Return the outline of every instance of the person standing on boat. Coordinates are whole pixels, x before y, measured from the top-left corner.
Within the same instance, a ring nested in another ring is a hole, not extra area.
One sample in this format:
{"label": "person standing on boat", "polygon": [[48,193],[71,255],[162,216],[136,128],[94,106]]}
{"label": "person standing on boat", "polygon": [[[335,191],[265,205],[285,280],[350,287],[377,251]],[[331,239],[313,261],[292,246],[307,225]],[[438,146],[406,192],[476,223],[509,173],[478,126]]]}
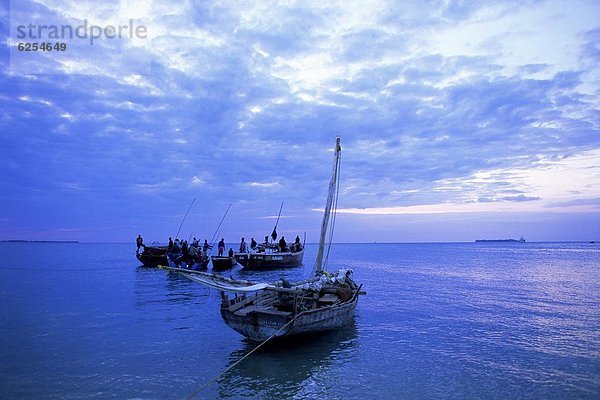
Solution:
{"label": "person standing on boat", "polygon": [[197,257],[197,247],[192,244],[189,248],[188,254],[189,252],[189,258],[190,262],[188,264],[188,268],[192,268],[191,267],[194,263]]}
{"label": "person standing on boat", "polygon": [[253,250],[255,250],[258,245],[258,244],[252,236],[251,241],[250,248]]}
{"label": "person standing on boat", "polygon": [[224,237],[218,243],[218,256],[223,256],[224,251],[225,247]]}
{"label": "person standing on boat", "polygon": [[182,241],[181,248],[181,252],[184,256],[187,255],[188,251],[188,246],[187,241]]}
{"label": "person standing on boat", "polygon": [[230,248],[228,252],[228,256],[231,258],[233,258],[234,254],[234,252],[232,248]]}
{"label": "person standing on boat", "polygon": [[171,253],[173,249],[174,243],[173,245],[173,241],[171,237],[169,237],[169,240],[167,250],[168,253]]}
{"label": "person standing on boat", "polygon": [[181,252],[182,253],[181,256],[178,261],[180,262],[183,261],[187,261],[189,254],[189,249],[187,241],[182,241]]}
{"label": "person standing on boat", "polygon": [[246,253],[247,251],[247,244],[244,239],[244,237],[242,237],[241,240],[239,250],[240,253]]}
{"label": "person standing on boat", "polygon": [[139,252],[140,247],[144,247],[143,240],[143,239],[140,234],[139,234],[136,240],[137,250]]}
{"label": "person standing on boat", "polygon": [[282,236],[279,242],[279,248],[280,252],[284,252],[287,251],[287,244],[285,240],[284,236]]}
{"label": "person standing on boat", "polygon": [[203,246],[203,252],[205,253],[209,252],[207,251],[213,247],[209,245],[206,239],[205,240]]}
{"label": "person standing on boat", "polygon": [[301,245],[299,236],[296,236],[294,244],[292,246],[292,251],[297,252],[301,250],[302,250],[302,245]]}

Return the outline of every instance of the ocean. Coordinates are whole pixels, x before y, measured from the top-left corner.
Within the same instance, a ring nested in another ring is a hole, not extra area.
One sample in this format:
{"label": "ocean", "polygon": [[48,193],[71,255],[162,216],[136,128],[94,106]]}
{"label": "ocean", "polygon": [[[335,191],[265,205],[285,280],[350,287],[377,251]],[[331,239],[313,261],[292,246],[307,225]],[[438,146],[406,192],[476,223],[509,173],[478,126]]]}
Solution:
{"label": "ocean", "polygon": [[[329,270],[349,267],[367,294],[360,297],[354,321],[342,330],[265,346],[217,379],[194,398],[203,399],[600,399],[600,245],[587,243],[447,243],[441,244],[334,244],[331,249]],[[79,399],[83,398],[150,399],[183,399],[220,374],[256,346],[223,324],[219,312],[220,294],[166,270],[139,267],[133,244],[35,243],[0,243],[0,399]],[[265,272],[247,272],[236,268],[223,275],[263,281],[307,278],[314,261],[316,246],[308,244],[303,267]]]}

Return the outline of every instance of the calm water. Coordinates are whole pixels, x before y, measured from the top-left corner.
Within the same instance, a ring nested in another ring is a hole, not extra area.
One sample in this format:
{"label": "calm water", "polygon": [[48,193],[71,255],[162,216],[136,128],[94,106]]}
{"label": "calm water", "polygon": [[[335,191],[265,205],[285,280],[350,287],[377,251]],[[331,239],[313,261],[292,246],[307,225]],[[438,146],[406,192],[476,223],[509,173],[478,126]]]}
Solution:
{"label": "calm water", "polygon": [[[472,244],[375,244],[333,245],[330,270],[349,265],[368,294],[359,300],[355,322],[343,330],[291,343],[265,347],[229,371],[196,398],[386,399],[596,399],[600,398],[600,246],[591,244]],[[219,294],[172,273],[139,267],[131,244],[86,244],[0,243],[0,398],[133,398],[156,399],[186,397],[255,346],[225,326],[219,315]],[[314,258],[315,246],[308,246],[304,268],[249,274],[238,270],[226,274],[257,280],[294,279],[307,276]]]}

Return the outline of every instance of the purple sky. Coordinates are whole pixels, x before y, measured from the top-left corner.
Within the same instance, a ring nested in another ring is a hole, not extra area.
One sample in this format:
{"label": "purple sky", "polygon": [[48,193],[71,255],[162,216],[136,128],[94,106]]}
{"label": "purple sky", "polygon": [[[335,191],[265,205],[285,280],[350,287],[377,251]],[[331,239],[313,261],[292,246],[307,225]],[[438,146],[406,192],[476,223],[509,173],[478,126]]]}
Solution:
{"label": "purple sky", "polygon": [[[174,235],[193,197],[197,199],[182,231],[209,240],[229,203],[233,205],[220,234],[229,242],[270,233],[281,202],[285,202],[279,233],[291,237],[306,230],[309,241],[316,241],[330,173],[335,135],[341,135],[343,152],[338,222],[335,238],[339,242],[470,241],[479,238],[524,237],[531,241],[600,239],[600,8],[597,1],[508,1],[496,3],[472,1],[293,2],[282,5],[265,2],[126,1],[22,0],[0,6],[0,138],[0,239],[51,239],[91,241],[132,241],[141,232],[148,243]],[[16,52],[18,42],[37,40],[16,38],[16,25],[30,23],[79,25],[84,21],[102,27],[132,22],[147,27],[147,37],[133,40],[100,38],[92,45],[81,39],[64,40],[70,47],[66,53],[30,54]]]}

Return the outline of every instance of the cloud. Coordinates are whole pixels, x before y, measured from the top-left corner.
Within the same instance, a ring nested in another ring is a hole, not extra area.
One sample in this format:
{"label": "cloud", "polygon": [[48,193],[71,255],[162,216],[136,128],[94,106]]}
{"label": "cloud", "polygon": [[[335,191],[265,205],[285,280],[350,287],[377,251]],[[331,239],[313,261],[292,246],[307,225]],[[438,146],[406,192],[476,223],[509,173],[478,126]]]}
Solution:
{"label": "cloud", "polygon": [[250,182],[246,184],[251,187],[264,188],[270,188],[281,187],[281,184],[278,182]]}
{"label": "cloud", "polygon": [[555,203],[551,203],[547,206],[552,207],[569,207],[586,206],[590,206],[594,208],[600,208],[600,198],[585,198],[581,199],[575,199],[567,201],[559,202]]}
{"label": "cloud", "polygon": [[[408,2],[292,3],[288,4],[192,2],[178,4],[157,0],[146,7],[115,7],[86,1],[22,3],[22,7],[76,20],[88,18],[102,25],[134,16],[148,25],[149,39],[134,46],[152,60],[150,71],[134,73],[123,59],[110,55],[110,48],[99,46],[94,57],[81,57],[72,68],[93,69],[94,75],[33,75],[10,69],[8,57],[0,58],[0,130],[3,143],[0,206],[23,226],[54,225],[54,217],[20,211],[24,203],[32,210],[49,203],[66,219],[90,222],[137,225],[156,209],[166,210],[157,230],[177,218],[191,198],[198,197],[203,209],[213,211],[232,201],[242,214],[256,216],[277,208],[282,200],[298,221],[309,221],[324,203],[330,172],[334,135],[342,135],[342,179],[340,205],[345,210],[424,212],[488,210],[558,211],[556,204],[571,204],[575,212],[589,211],[591,205],[576,201],[600,197],[595,161],[600,147],[597,58],[598,9],[587,2],[566,9],[552,2],[507,2],[496,5],[474,2],[436,2],[425,5]],[[105,210],[104,215],[85,214],[84,207]],[[214,211],[196,218],[210,225]],[[9,26],[9,13],[1,13],[2,23]]]}
{"label": "cloud", "polygon": [[514,196],[508,196],[500,198],[500,200],[514,202],[523,202],[539,200],[542,198],[538,197],[533,197],[527,196],[520,194],[522,195]]}

